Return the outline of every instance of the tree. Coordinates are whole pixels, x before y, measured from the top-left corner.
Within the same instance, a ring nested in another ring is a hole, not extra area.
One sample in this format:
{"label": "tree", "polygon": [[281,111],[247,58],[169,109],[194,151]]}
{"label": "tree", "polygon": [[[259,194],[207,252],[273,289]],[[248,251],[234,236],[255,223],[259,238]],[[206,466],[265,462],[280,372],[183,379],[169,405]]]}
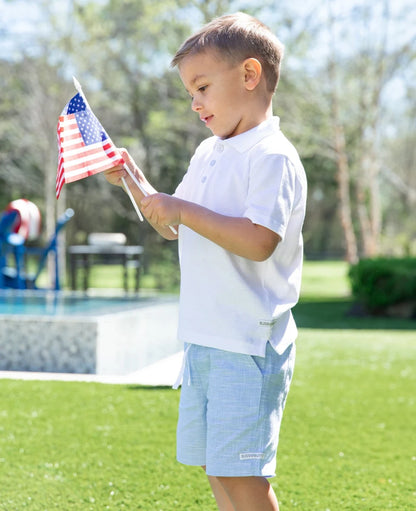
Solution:
{"label": "tree", "polygon": [[[345,258],[352,262],[358,255],[371,256],[381,252],[380,242],[383,225],[382,208],[388,206],[384,198],[385,187],[381,187],[383,162],[387,156],[385,143],[393,124],[397,124],[400,118],[397,102],[391,103],[388,94],[398,84],[407,88],[412,79],[403,75],[415,66],[415,38],[413,30],[408,30],[410,16],[416,12],[402,2],[400,6],[388,0],[375,4],[367,0],[348,4],[334,0],[322,6],[317,2],[310,5],[310,9],[296,18],[288,35],[288,56],[293,55],[290,61],[286,61],[283,77],[290,76],[290,89],[281,96],[285,84],[284,77],[277,96],[289,113],[293,113],[291,130],[303,157],[319,160],[330,157],[335,163],[334,170],[338,185],[339,214],[344,236]],[[321,206],[326,196],[325,192],[320,204],[314,204],[313,189],[308,208]],[[328,168],[326,164],[322,169],[322,183]]]}
{"label": "tree", "polygon": [[[343,110],[343,114],[333,108],[332,116],[334,123],[338,128],[334,130],[334,139],[338,161],[344,161],[345,170],[343,174],[347,180],[346,161],[350,164],[352,182],[355,193],[356,227],[361,239],[361,254],[367,258],[379,254],[382,222],[380,187],[380,172],[382,165],[383,132],[386,112],[390,105],[384,101],[384,94],[389,85],[411,62],[416,40],[413,34],[404,39],[397,37],[401,24],[400,14],[392,12],[390,0],[385,0],[380,4],[363,2],[353,8],[349,13],[357,35],[357,45],[342,59],[343,46],[341,41],[347,30],[342,31],[337,24],[341,23],[345,26],[341,11],[338,20],[329,11],[329,29],[332,34],[337,30],[341,33],[331,38],[331,50],[339,54],[329,59],[328,68],[330,77],[339,74],[344,91],[351,91],[341,104],[339,94],[336,90],[335,79],[331,80],[332,86],[332,98]],[[341,202],[340,206],[347,247],[347,259],[352,262],[354,258],[353,235],[354,216],[347,203],[347,186],[345,180],[339,180]],[[339,130],[343,130],[348,138],[345,154],[338,142],[340,137]],[[342,117],[342,125],[338,122]]]}
{"label": "tree", "polygon": [[351,263],[356,263],[358,259],[357,243],[352,220],[350,193],[350,171],[345,136],[345,132],[343,124],[341,120],[339,83],[338,68],[336,64],[335,49],[334,20],[330,6],[331,5],[328,1],[329,18],[328,21],[328,26],[330,46],[328,61],[328,77],[330,108],[330,114],[333,134],[332,141],[336,164],[337,169],[336,178],[338,185],[339,211],[342,229],[344,233],[346,250],[345,256],[347,261]]}
{"label": "tree", "polygon": [[405,10],[408,0],[397,3],[386,0],[378,4],[365,0],[348,3],[332,0],[329,8],[317,0],[282,2],[277,10],[273,1],[253,2],[233,0],[163,0],[156,3],[145,0],[72,1],[67,3],[48,0],[36,2],[45,31],[38,29],[20,41],[17,57],[0,60],[0,198],[5,204],[14,197],[24,195],[40,204],[49,231],[53,228],[55,216],[68,205],[77,213],[66,229],[70,242],[83,242],[91,230],[123,230],[131,242],[145,244],[148,261],[161,257],[170,261],[176,245],[163,242],[145,223],[138,226],[137,215],[121,189],[110,187],[101,174],[66,186],[57,204],[54,196],[57,153],[55,129],[58,115],[74,93],[71,76],[75,74],[80,81],[94,111],[117,145],[126,147],[160,191],[172,192],[186,170],[190,157],[198,143],[209,134],[189,107],[189,99],[175,71],[169,70],[169,62],[176,49],[191,32],[214,16],[238,10],[250,12],[266,22],[287,46],[281,81],[274,101],[276,114],[281,116],[282,129],[295,144],[305,164],[309,182],[308,210],[304,231],[306,254],[337,255],[342,251],[351,262],[356,255],[370,255],[380,250],[392,250],[388,238],[408,238],[411,247],[414,176],[414,90],[410,86],[415,80],[415,37],[409,21],[415,10]]}

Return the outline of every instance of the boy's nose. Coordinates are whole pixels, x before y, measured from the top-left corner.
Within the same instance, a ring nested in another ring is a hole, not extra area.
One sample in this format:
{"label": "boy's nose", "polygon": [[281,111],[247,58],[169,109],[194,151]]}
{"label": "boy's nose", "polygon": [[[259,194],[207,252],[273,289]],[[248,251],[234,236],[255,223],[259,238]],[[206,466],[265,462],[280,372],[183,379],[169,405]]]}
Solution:
{"label": "boy's nose", "polygon": [[200,110],[201,108],[201,106],[199,102],[194,98],[192,100],[192,105],[191,103],[192,110],[196,112]]}

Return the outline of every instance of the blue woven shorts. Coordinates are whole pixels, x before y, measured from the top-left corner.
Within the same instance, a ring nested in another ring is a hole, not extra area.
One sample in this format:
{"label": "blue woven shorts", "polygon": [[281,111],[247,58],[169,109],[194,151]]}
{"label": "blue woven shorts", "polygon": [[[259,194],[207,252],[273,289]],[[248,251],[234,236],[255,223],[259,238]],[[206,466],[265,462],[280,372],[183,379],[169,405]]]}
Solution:
{"label": "blue woven shorts", "polygon": [[293,374],[296,350],[294,343],[280,356],[268,342],[265,357],[245,355],[192,344],[187,346],[179,409],[179,415],[177,431],[177,458],[179,462],[188,465],[206,466],[206,474],[214,476],[253,476],[274,477],[276,467],[276,454],[283,411]]}

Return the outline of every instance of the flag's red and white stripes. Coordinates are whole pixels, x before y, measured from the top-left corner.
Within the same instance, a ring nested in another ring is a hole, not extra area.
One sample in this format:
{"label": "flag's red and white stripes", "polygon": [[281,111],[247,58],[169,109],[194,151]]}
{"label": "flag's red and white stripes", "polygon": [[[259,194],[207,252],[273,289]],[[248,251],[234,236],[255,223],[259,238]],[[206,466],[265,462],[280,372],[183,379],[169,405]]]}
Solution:
{"label": "flag's red and white stripes", "polygon": [[56,196],[59,197],[63,184],[73,182],[106,170],[116,165],[125,163],[117,151],[109,138],[105,140],[92,144],[86,145],[83,140],[77,121],[75,114],[67,114],[59,117],[57,130],[58,140],[59,156],[56,186]]}

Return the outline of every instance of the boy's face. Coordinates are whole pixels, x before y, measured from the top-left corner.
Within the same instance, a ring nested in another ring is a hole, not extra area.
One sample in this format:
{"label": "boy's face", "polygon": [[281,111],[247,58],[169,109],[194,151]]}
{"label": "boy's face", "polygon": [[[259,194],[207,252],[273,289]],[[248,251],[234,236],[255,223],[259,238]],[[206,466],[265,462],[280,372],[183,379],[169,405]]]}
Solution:
{"label": "boy's face", "polygon": [[184,58],[178,67],[182,81],[186,89],[192,98],[192,109],[199,114],[201,120],[210,129],[212,133],[224,139],[232,137],[254,127],[248,106],[247,89],[245,83],[244,63],[233,66],[226,60],[220,57],[212,51],[207,51],[202,53],[192,54]]}

